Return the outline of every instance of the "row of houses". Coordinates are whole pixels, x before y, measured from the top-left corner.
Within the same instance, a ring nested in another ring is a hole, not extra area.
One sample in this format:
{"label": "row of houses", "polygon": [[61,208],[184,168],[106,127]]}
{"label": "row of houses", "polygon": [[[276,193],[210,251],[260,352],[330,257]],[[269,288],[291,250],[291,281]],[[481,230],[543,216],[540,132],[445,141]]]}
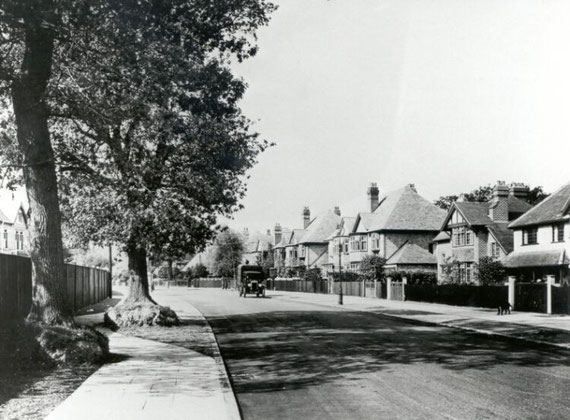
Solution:
{"label": "row of houses", "polygon": [[569,268],[570,218],[570,183],[564,186],[533,208],[527,201],[529,187],[516,183],[509,185],[500,181],[494,186],[492,197],[488,202],[466,202],[461,198],[446,212],[420,195],[412,183],[382,196],[375,182],[367,189],[368,210],[353,216],[342,216],[338,206],[313,217],[309,208],[305,207],[302,212],[302,228],[286,228],[277,223],[272,236],[270,232],[247,242],[252,262],[266,260],[272,250],[275,270],[281,275],[294,275],[304,269],[319,268],[325,274],[339,270],[339,265],[344,270],[358,271],[365,256],[375,255],[386,259],[385,271],[436,271],[440,280],[444,275],[444,269],[452,264],[459,282],[477,283],[476,266],[483,257],[489,257],[503,262],[511,274],[528,281],[536,281],[552,274],[558,283],[568,284],[570,280]]}

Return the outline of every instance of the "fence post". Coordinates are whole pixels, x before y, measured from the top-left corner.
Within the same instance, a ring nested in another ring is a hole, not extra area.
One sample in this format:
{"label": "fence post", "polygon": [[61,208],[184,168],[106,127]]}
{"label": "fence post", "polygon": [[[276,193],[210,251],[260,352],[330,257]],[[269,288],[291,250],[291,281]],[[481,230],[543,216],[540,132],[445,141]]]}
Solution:
{"label": "fence post", "polygon": [[516,277],[514,276],[509,276],[508,279],[508,302],[511,306],[511,310],[512,308],[514,311],[515,305],[515,285]]}
{"label": "fence post", "polygon": [[402,301],[405,301],[405,290],[407,283],[407,277],[402,277]]}
{"label": "fence post", "polygon": [[552,314],[552,287],[554,283],[555,277],[556,276],[551,275],[547,275],[547,314]]}
{"label": "fence post", "polygon": [[387,294],[386,298],[387,300],[391,300],[391,285],[392,281],[391,277],[387,277],[386,281],[387,283]]}

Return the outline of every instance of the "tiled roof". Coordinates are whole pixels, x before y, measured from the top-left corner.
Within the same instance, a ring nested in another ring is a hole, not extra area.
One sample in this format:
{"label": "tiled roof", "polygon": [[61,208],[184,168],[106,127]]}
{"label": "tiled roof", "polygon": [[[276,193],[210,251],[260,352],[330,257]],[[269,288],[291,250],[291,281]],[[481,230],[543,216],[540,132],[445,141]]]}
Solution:
{"label": "tiled roof", "polygon": [[298,238],[298,243],[321,243],[326,242],[326,240],[337,228],[342,219],[333,210],[329,210],[319,215],[305,228],[306,233],[300,238]]}
{"label": "tiled roof", "polygon": [[266,251],[270,250],[273,246],[274,239],[272,235],[263,234],[259,232],[255,232],[250,235],[246,241],[246,252],[251,253]]}
{"label": "tiled roof", "polygon": [[508,255],[503,264],[507,267],[527,267],[548,266],[569,265],[570,260],[566,254],[564,249],[560,250],[531,251],[527,252],[515,252]]}
{"label": "tiled roof", "polygon": [[534,225],[559,221],[566,219],[570,208],[570,182],[559,189],[544,200],[528,211],[509,225],[510,228],[518,228],[530,225]]}
{"label": "tiled roof", "polygon": [[381,199],[378,207],[373,213],[368,231],[389,230],[419,230],[436,231],[440,229],[445,216],[445,211],[439,208],[418,194],[413,187],[409,185],[398,190],[389,193]]}
{"label": "tiled roof", "polygon": [[513,231],[509,230],[506,223],[495,223],[488,226],[488,228],[507,254],[513,251],[514,247],[514,240]]}
{"label": "tiled roof", "polygon": [[493,222],[488,215],[490,203],[488,202],[456,202],[454,205],[460,212],[465,218],[467,223],[472,226],[483,226],[493,224]]}
{"label": "tiled roof", "polygon": [[508,209],[509,213],[523,213],[531,209],[532,205],[525,201],[518,198],[513,195],[509,195],[508,200]]}
{"label": "tiled roof", "polygon": [[357,217],[342,217],[339,227],[332,232],[325,240],[330,241],[336,237],[343,236],[348,236],[352,231]]}
{"label": "tiled roof", "polygon": [[417,264],[428,265],[430,264],[437,265],[437,260],[436,256],[430,253],[430,252],[416,244],[406,242],[386,261],[386,265],[404,264],[409,265]]}
{"label": "tiled roof", "polygon": [[282,248],[286,246],[289,243],[292,232],[290,229],[286,228],[282,228],[282,234],[281,241],[277,244],[274,247],[274,249],[278,248]]}
{"label": "tiled roof", "polygon": [[352,232],[361,233],[365,233],[370,231],[374,217],[375,217],[373,213],[359,213],[358,217],[353,226]]}
{"label": "tiled roof", "polygon": [[448,241],[450,240],[450,236],[447,232],[443,231],[440,231],[436,237],[431,241],[434,242],[443,242]]}
{"label": "tiled roof", "polygon": [[306,229],[293,229],[289,241],[286,245],[287,246],[291,246],[299,244],[307,232]]}

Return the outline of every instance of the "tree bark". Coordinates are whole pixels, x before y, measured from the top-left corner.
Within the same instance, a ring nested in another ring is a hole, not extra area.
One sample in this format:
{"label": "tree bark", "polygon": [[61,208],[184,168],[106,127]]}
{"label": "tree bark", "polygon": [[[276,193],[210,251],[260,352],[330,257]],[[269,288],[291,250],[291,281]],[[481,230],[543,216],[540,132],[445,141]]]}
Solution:
{"label": "tree bark", "polygon": [[173,280],[173,263],[172,259],[167,259],[167,279],[169,282]]}
{"label": "tree bark", "polygon": [[129,294],[126,300],[128,303],[137,302],[149,301],[154,304],[157,304],[151,297],[149,291],[149,286],[147,270],[147,254],[145,249],[139,249],[131,249],[127,252],[128,260],[128,268],[131,273],[131,277]]}
{"label": "tree bark", "polygon": [[[48,113],[45,101],[47,85],[51,76],[54,42],[54,31],[43,20],[25,22],[27,27],[25,31],[25,49],[19,77],[13,82],[12,95],[17,128],[17,136],[24,163],[23,173],[30,207],[30,218],[29,222],[32,268],[33,302],[29,316],[30,320],[51,324],[72,322],[72,307],[67,303],[63,251],[61,229],[61,217],[58,198],[57,181],[54,158],[48,126]],[[53,5],[49,0],[43,3],[48,14]]]}

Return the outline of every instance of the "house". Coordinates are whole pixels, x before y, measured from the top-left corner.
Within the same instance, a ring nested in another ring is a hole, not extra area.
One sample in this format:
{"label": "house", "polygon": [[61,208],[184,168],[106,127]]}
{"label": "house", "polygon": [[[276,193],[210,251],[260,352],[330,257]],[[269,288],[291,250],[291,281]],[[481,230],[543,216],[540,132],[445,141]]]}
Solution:
{"label": "house", "polygon": [[508,225],[514,234],[514,251],[506,257],[504,264],[511,274],[515,275],[519,280],[534,281],[541,279],[545,280],[549,274],[555,277],[555,283],[570,285],[570,279],[569,265],[570,261],[570,183],[568,183],[514,221]]}
{"label": "house", "polygon": [[356,221],[356,217],[342,217],[340,223],[335,231],[326,239],[328,243],[328,262],[323,265],[324,269],[328,272],[338,271],[339,263],[344,271],[350,269],[349,250],[349,234],[351,233]]}
{"label": "house", "polygon": [[[359,213],[349,236],[349,253],[350,269],[359,270],[362,259],[368,255],[377,255],[388,260],[407,243],[408,246],[415,245],[429,252],[431,240],[439,231],[443,220],[445,216],[445,212],[418,194],[414,184],[409,184],[402,188],[388,193],[380,198],[377,183],[372,183],[367,192],[370,209],[369,213]],[[402,252],[406,257],[419,256],[417,252],[408,252],[405,248]],[[421,266],[426,261],[423,254],[417,265]],[[414,262],[407,259],[407,263]]]}
{"label": "house", "polygon": [[438,264],[439,279],[443,279],[445,267],[453,266],[459,282],[476,283],[475,266],[483,257],[491,257],[502,261],[513,249],[513,234],[508,228],[508,224],[530,209],[531,205],[525,201],[529,191],[528,186],[516,183],[509,187],[502,181],[498,181],[493,189],[492,198],[487,202],[463,202],[462,197],[451,206],[443,223],[441,231],[434,239]]}
{"label": "house", "polygon": [[242,260],[243,263],[256,264],[262,264],[270,258],[270,255],[273,251],[274,241],[274,237],[268,229],[265,234],[258,232],[254,232],[253,234],[249,234],[248,229],[246,228],[243,235],[244,239],[245,251]]}
{"label": "house", "polygon": [[29,241],[28,214],[22,202],[10,197],[2,196],[0,199],[0,252],[5,253],[24,255],[29,255]]}
{"label": "house", "polygon": [[328,210],[318,215],[309,223],[305,229],[305,233],[299,241],[298,252],[300,261],[306,269],[317,268],[323,269],[329,262],[329,238],[333,233],[337,231],[338,227],[341,222],[340,210],[337,206],[334,210]]}
{"label": "house", "polygon": [[328,239],[332,233],[336,231],[341,220],[338,208],[321,213],[312,219],[309,207],[305,207],[302,212],[303,220],[303,229],[293,229],[286,232],[280,230],[281,240],[275,245],[274,250],[275,266],[278,270],[282,268],[298,276],[302,269],[321,268],[327,264],[328,260]]}

